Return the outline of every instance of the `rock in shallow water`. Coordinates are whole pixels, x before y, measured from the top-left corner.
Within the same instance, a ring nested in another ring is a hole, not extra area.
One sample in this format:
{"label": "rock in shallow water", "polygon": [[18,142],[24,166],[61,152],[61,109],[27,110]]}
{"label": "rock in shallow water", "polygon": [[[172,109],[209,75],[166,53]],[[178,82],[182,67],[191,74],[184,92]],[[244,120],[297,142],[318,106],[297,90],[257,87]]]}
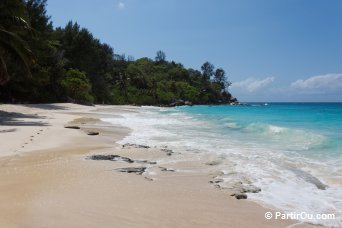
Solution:
{"label": "rock in shallow water", "polygon": [[257,193],[261,191],[261,189],[253,185],[246,185],[248,186],[243,186],[240,191],[242,192],[240,193]]}
{"label": "rock in shallow water", "polygon": [[123,145],[122,144],[122,148],[133,148],[131,147],[136,148],[143,148],[147,149],[151,147],[144,145],[133,144],[127,143]]}
{"label": "rock in shallow water", "polygon": [[235,196],[235,198],[239,200],[242,199],[247,199],[247,194],[243,193],[233,193],[235,194],[231,194],[231,196]]}
{"label": "rock in shallow water", "polygon": [[329,187],[328,186],[321,182],[318,178],[314,176],[309,173],[302,170],[293,168],[294,169],[289,169],[292,171],[299,177],[310,183],[314,185],[319,189],[321,190],[325,190]]}

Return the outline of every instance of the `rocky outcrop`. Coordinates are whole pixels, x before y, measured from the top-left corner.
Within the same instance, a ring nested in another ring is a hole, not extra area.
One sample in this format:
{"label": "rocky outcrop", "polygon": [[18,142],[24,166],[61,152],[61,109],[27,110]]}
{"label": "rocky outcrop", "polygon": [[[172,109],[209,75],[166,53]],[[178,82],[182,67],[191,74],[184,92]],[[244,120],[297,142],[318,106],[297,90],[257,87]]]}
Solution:
{"label": "rocky outcrop", "polygon": [[[221,190],[228,190],[233,192],[234,193],[230,195],[233,196],[237,199],[247,199],[247,194],[245,193],[259,193],[262,189],[258,187],[252,184],[252,183],[247,177],[240,173],[231,172],[233,173],[223,174],[213,177],[213,178],[209,183],[213,185],[215,187]],[[231,179],[233,175],[234,179]]]}
{"label": "rocky outcrop", "polygon": [[186,101],[179,99],[181,100],[177,100],[169,104],[165,105],[165,107],[171,107],[182,106],[186,105],[191,106],[193,105],[192,102],[188,101]]}

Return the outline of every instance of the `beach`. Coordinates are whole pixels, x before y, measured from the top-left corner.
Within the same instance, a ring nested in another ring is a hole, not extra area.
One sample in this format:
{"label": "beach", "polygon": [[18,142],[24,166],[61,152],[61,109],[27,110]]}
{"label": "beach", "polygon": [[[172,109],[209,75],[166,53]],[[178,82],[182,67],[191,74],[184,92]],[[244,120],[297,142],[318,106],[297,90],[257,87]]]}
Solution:
{"label": "beach", "polygon": [[[172,152],[171,148],[145,148],[149,145],[137,145],[132,142],[123,146],[115,143],[131,133],[129,128],[108,123],[100,120],[114,116],[118,117],[123,113],[134,113],[139,108],[131,106],[83,106],[72,104],[44,104],[40,105],[1,105],[0,134],[1,138],[0,159],[0,202],[1,208],[0,227],[285,227],[299,222],[292,220],[265,219],[265,213],[271,210],[248,200],[239,200],[230,195],[234,192],[216,187],[213,181],[218,174],[216,170],[210,168],[216,166],[210,157],[194,157],[190,155]],[[99,135],[87,135],[90,131]],[[81,129],[72,129],[77,125]],[[139,169],[125,170],[134,167]]]}

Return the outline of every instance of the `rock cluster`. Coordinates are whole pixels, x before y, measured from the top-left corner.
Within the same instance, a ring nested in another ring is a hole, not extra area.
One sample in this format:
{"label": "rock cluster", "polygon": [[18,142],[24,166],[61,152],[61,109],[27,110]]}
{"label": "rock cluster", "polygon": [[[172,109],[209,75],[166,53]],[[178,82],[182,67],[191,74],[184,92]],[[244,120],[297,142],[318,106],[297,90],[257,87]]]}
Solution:
{"label": "rock cluster", "polygon": [[154,165],[158,163],[154,161],[142,160],[134,160],[130,158],[121,156],[119,155],[114,155],[110,154],[108,155],[93,155],[89,157],[89,159],[96,160],[102,160],[117,161],[121,161],[129,163],[142,163]]}
{"label": "rock cluster", "polygon": [[163,148],[163,149],[160,150],[164,152],[165,152],[167,156],[171,156],[174,152],[170,149]]}

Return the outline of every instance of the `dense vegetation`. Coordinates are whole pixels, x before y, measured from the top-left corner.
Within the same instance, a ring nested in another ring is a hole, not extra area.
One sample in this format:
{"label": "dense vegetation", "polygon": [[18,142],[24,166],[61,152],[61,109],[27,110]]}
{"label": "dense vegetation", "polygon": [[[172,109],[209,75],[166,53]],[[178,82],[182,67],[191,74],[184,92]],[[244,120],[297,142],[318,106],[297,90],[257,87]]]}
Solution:
{"label": "dense vegetation", "polygon": [[229,103],[235,100],[228,91],[229,83],[224,70],[220,68],[216,69],[210,62],[204,63],[200,71],[192,69],[186,69],[182,64],[167,60],[164,52],[158,51],[154,60],[147,58],[142,58],[135,60],[129,56],[115,54],[112,47],[99,41],[86,29],[73,22],[69,22],[64,28],[53,28],[52,23],[46,13],[46,0],[1,0],[0,5],[0,102],[58,102],[71,101],[85,103],[125,104],[166,105],[182,100],[197,104],[208,104]]}

